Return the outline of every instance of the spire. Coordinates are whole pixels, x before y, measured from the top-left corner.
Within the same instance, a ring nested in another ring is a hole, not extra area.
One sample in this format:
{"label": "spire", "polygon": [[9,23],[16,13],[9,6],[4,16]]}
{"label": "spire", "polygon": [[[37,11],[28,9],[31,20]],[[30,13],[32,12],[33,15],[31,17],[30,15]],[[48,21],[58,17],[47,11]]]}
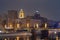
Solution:
{"label": "spire", "polygon": [[18,18],[24,18],[25,17],[23,9],[22,8],[19,12]]}

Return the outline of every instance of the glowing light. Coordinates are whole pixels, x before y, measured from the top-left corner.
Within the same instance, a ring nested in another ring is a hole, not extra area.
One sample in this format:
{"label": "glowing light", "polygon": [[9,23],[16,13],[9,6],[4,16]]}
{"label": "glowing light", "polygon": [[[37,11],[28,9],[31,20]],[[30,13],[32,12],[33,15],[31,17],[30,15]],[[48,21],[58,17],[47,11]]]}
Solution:
{"label": "glowing light", "polygon": [[19,28],[19,26],[21,25],[17,24],[17,28]]}
{"label": "glowing light", "polygon": [[12,28],[12,24],[10,24],[11,29]]}
{"label": "glowing light", "polygon": [[1,30],[0,33],[2,32]]}
{"label": "glowing light", "polygon": [[18,39],[16,40],[19,40],[19,37],[15,37]]}
{"label": "glowing light", "polygon": [[34,23],[34,28],[38,28],[39,26],[39,24],[37,22],[35,25]]}
{"label": "glowing light", "polygon": [[31,24],[27,23],[27,27],[31,26],[29,25]]}
{"label": "glowing light", "polygon": [[56,34],[58,32],[53,32]]}
{"label": "glowing light", "polygon": [[3,40],[8,40],[6,38]]}
{"label": "glowing light", "polygon": [[7,27],[5,24],[5,29]]}
{"label": "glowing light", "polygon": [[59,36],[56,36],[56,40],[59,40],[58,37]]}
{"label": "glowing light", "polygon": [[24,18],[25,16],[24,17],[24,12],[22,8],[19,13],[19,18]]}
{"label": "glowing light", "polygon": [[38,10],[35,12],[40,12]]}
{"label": "glowing light", "polygon": [[37,29],[39,26],[37,23],[36,25]]}
{"label": "glowing light", "polygon": [[13,28],[12,24],[10,24],[8,28],[11,29]]}
{"label": "glowing light", "polygon": [[47,23],[45,23],[45,28],[47,28]]}

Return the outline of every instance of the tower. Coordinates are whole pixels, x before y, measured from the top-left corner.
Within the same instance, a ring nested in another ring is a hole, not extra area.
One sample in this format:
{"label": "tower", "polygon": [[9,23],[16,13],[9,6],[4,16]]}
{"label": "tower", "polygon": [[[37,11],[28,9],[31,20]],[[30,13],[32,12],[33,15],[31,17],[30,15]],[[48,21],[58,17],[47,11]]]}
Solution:
{"label": "tower", "polygon": [[15,10],[8,10],[8,18],[13,19],[17,19],[17,11]]}
{"label": "tower", "polygon": [[24,18],[25,17],[23,9],[22,9],[19,11],[18,18]]}

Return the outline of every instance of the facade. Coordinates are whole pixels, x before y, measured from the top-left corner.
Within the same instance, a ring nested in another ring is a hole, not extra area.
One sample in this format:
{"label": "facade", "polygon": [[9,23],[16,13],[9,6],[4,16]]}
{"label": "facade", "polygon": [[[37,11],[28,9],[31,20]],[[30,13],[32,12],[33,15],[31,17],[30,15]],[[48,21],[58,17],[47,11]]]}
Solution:
{"label": "facade", "polygon": [[[8,21],[6,25],[5,23],[5,29],[13,29],[18,30],[28,28],[40,28],[41,22],[41,20],[39,19],[35,19],[31,18],[31,16],[28,17],[27,15],[25,18],[25,14],[23,10],[22,8],[18,13],[18,15],[14,14],[18,12],[12,11],[8,11],[9,16],[8,14]],[[17,17],[18,17],[18,18],[17,19]]]}
{"label": "facade", "polygon": [[10,28],[11,26],[11,29],[13,25],[15,25],[14,19],[15,21],[18,17],[16,16],[18,15],[16,10],[8,10],[7,21],[6,19],[5,29],[6,27]]}

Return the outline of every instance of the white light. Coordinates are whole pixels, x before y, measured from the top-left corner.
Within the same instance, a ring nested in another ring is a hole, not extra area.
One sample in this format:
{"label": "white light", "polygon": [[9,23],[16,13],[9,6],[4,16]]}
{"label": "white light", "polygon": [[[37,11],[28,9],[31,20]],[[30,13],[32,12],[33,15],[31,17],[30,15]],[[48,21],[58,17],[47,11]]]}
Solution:
{"label": "white light", "polygon": [[58,32],[53,32],[56,34]]}
{"label": "white light", "polygon": [[45,23],[45,28],[47,28],[47,23]]}
{"label": "white light", "polygon": [[1,30],[0,33],[2,32]]}
{"label": "white light", "polygon": [[35,11],[38,12],[40,11]]}

